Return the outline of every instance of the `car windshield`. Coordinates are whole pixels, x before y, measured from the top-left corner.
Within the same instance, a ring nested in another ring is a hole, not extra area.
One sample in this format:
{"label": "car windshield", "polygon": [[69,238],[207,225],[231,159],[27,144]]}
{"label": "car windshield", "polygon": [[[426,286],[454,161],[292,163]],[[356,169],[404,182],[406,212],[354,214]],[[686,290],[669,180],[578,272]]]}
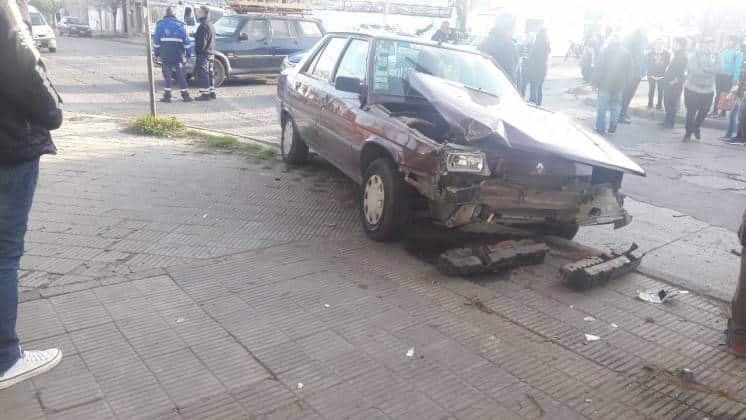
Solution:
{"label": "car windshield", "polygon": [[67,18],[67,23],[70,24],[80,24],[80,20],[77,18]]}
{"label": "car windshield", "polygon": [[398,40],[380,40],[377,45],[375,58],[374,93],[383,95],[404,96],[412,96],[417,94],[409,89],[407,81],[408,72],[416,71],[461,84],[474,89],[496,96],[517,98],[518,94],[511,83],[500,69],[490,60],[480,54]]}
{"label": "car windshield", "polygon": [[32,26],[38,26],[45,25],[45,23],[41,15],[37,13],[30,13],[30,18]]}
{"label": "car windshield", "polygon": [[234,35],[237,30],[239,25],[243,22],[244,18],[240,16],[224,16],[217,21],[214,26],[215,26],[216,36],[230,36]]}

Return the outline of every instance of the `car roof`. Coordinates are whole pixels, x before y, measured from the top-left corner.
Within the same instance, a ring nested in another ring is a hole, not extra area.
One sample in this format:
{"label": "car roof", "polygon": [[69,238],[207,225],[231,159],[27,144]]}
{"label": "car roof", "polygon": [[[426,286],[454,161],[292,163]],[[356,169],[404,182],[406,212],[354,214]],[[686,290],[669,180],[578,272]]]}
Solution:
{"label": "car roof", "polygon": [[373,39],[380,39],[413,43],[458,51],[471,53],[480,55],[484,55],[484,54],[467,45],[460,45],[436,42],[425,38],[421,38],[413,36],[396,34],[387,31],[363,30],[358,31],[327,32],[326,36],[356,36],[365,37]]}
{"label": "car roof", "polygon": [[314,18],[298,15],[289,15],[266,13],[255,13],[251,13],[235,14],[227,15],[223,17],[239,17],[247,19],[245,20],[253,19],[266,18],[282,20],[289,20],[310,21],[318,23],[322,23],[320,19]]}

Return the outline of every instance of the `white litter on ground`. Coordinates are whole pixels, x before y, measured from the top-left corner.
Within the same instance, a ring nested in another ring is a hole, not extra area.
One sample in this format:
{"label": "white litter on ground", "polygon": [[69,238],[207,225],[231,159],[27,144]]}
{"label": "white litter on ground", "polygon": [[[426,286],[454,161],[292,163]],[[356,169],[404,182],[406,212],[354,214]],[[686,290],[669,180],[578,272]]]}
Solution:
{"label": "white litter on ground", "polygon": [[587,342],[591,342],[600,340],[601,338],[601,337],[589,334],[585,334],[585,338]]}
{"label": "white litter on ground", "polygon": [[407,351],[406,356],[411,358],[412,357],[414,356],[414,348],[411,348]]}
{"label": "white litter on ground", "polygon": [[678,290],[670,290],[662,289],[660,290],[650,290],[642,292],[638,292],[638,299],[651,303],[658,304],[664,303],[672,299],[677,296],[682,295],[688,294],[688,291]]}
{"label": "white litter on ground", "polygon": [[590,316],[586,316],[585,318],[584,316],[584,321],[589,322],[593,322],[597,320],[594,317]]}

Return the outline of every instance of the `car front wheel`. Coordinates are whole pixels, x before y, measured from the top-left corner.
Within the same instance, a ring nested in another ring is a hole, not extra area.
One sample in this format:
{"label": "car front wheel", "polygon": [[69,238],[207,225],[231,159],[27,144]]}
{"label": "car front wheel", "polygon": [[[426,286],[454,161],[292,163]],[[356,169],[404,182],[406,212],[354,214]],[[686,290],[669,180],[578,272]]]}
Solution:
{"label": "car front wheel", "polygon": [[226,70],[224,65],[220,59],[215,59],[213,68],[214,70],[214,77],[213,79],[214,87],[219,87],[223,84],[227,77]]}
{"label": "car front wheel", "polygon": [[307,160],[309,148],[301,139],[297,132],[295,124],[291,117],[289,115],[283,124],[280,149],[283,160],[287,163],[293,165],[299,165],[305,163]]}
{"label": "car front wheel", "polygon": [[396,167],[395,163],[390,158],[379,158],[372,162],[366,169],[361,189],[360,206],[360,215],[364,230],[371,239],[381,242],[386,242],[398,239],[402,233],[402,228],[409,219],[410,209],[410,191]]}

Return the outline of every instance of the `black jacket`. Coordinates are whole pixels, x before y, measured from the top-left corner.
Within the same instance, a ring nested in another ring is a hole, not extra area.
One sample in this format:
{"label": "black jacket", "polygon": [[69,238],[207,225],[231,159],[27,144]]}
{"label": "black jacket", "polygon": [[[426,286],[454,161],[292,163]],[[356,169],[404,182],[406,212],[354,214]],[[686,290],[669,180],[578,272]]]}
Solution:
{"label": "black jacket", "polygon": [[619,42],[613,42],[606,46],[601,52],[599,57],[593,74],[594,80],[594,85],[601,90],[612,91],[621,91],[627,84],[633,73],[633,60],[629,53]]}
{"label": "black jacket", "polygon": [[478,49],[482,52],[492,57],[508,76],[514,84],[517,80],[517,73],[519,61],[519,55],[518,50],[512,38],[493,32],[481,44]]}
{"label": "black jacket", "polygon": [[215,55],[215,29],[213,23],[206,19],[202,19],[195,34],[194,46],[195,50],[195,55]]}
{"label": "black jacket", "polygon": [[60,127],[63,118],[60,98],[49,80],[26,21],[28,15],[21,10],[15,0],[0,1],[0,62],[4,64],[0,66],[0,114],[0,163],[19,163],[35,159],[44,154],[55,154],[56,149],[51,139],[50,131]]}
{"label": "black jacket", "polygon": [[530,49],[526,63],[526,76],[529,81],[537,81],[544,80],[547,72],[548,58],[551,51],[548,41],[536,41]]}
{"label": "black jacket", "polygon": [[659,53],[655,51],[650,51],[647,56],[647,75],[650,77],[663,77],[669,64],[671,59],[668,51],[664,50]]}
{"label": "black jacket", "polygon": [[674,52],[673,57],[664,74],[664,86],[682,86],[685,79],[685,73],[687,65],[687,57],[685,51]]}

